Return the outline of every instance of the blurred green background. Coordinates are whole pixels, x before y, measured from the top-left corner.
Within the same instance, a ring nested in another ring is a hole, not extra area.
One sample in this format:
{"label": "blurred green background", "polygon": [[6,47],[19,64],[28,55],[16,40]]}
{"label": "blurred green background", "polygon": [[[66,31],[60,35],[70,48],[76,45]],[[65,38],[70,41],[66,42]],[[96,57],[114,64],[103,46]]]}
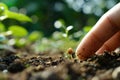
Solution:
{"label": "blurred green background", "polygon": [[[13,21],[14,24],[18,24],[18,23],[23,26],[23,25],[27,27],[24,27],[30,32],[34,31],[32,30],[37,30],[42,32],[44,35],[45,36],[51,36],[51,34],[55,31],[60,29],[55,28],[55,23],[57,20],[61,20],[63,21],[65,26],[69,26],[70,25],[74,26],[74,32],[79,30],[83,28],[81,27],[88,26],[93,26],[103,13],[104,13],[109,9],[115,5],[115,4],[119,2],[119,0],[0,0],[0,2],[2,2],[6,4],[9,8],[9,10],[16,12],[22,13],[27,15],[32,18],[33,22],[34,23],[21,23]],[[7,25],[9,25],[13,23],[9,22],[10,24],[7,23]]]}
{"label": "blurred green background", "polygon": [[[21,46],[28,47],[28,46],[32,48],[29,48],[35,50],[35,52],[39,52],[42,51],[56,48],[61,50],[65,50],[70,47],[74,48],[74,50],[80,41],[84,36],[91,28],[103,14],[119,2],[119,0],[0,0],[0,2],[4,3],[8,6],[9,10],[15,12],[24,14],[28,16],[32,19],[33,22],[20,22],[16,20],[8,19],[7,19],[3,21],[2,22],[8,30],[12,30],[12,29],[8,27],[10,26],[14,29],[16,27],[17,27],[14,31],[15,31],[13,34],[14,38],[10,38],[8,41],[8,44],[19,47]],[[19,33],[19,32],[23,32],[26,37],[21,37],[24,35]],[[26,29],[26,30],[19,28],[19,26],[23,26],[22,27]],[[13,26],[12,25],[20,25],[18,26]],[[18,36],[20,37],[22,38],[18,38]],[[17,30],[20,29],[21,31]],[[19,31],[18,33],[16,32]]]}

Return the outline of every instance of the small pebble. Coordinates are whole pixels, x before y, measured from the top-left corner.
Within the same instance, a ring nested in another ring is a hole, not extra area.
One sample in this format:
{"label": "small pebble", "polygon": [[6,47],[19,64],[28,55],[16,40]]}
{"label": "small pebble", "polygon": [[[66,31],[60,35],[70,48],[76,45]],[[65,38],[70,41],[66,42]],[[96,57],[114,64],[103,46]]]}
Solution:
{"label": "small pebble", "polygon": [[105,72],[101,74],[97,75],[92,78],[92,80],[111,80],[111,76],[110,76],[113,70],[111,69],[109,70],[108,70]]}
{"label": "small pebble", "polygon": [[7,73],[9,71],[5,69],[4,71],[3,69],[3,73]]}
{"label": "small pebble", "polygon": [[14,62],[16,63],[11,63],[8,67],[8,71],[12,73],[15,73],[23,71],[25,68],[25,66],[20,62]]}
{"label": "small pebble", "polygon": [[5,64],[0,64],[0,70],[4,70],[7,69],[7,65]]}
{"label": "small pebble", "polygon": [[120,46],[119,48],[117,48],[113,51],[116,53],[120,53]]}
{"label": "small pebble", "polygon": [[57,65],[59,63],[57,61],[53,61],[52,64],[53,65]]}
{"label": "small pebble", "polygon": [[44,66],[40,65],[36,66],[38,67],[35,67],[34,71],[37,71],[35,72],[40,71],[41,71],[45,69]]}
{"label": "small pebble", "polygon": [[113,71],[112,75],[113,79],[118,80],[120,80],[120,67],[118,67]]}

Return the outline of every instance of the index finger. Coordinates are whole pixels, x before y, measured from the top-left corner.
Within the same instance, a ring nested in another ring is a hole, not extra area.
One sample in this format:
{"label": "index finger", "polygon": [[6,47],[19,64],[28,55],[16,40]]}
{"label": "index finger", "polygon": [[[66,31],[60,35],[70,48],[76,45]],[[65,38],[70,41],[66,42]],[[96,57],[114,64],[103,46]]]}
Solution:
{"label": "index finger", "polygon": [[89,31],[87,35],[86,35],[78,46],[76,50],[76,53],[79,59],[83,59],[83,60],[93,55],[105,42],[106,41],[111,37],[117,32],[119,31],[120,24],[119,20],[120,22],[120,3],[118,4],[110,10],[100,18],[100,19],[93,28],[90,32]]}

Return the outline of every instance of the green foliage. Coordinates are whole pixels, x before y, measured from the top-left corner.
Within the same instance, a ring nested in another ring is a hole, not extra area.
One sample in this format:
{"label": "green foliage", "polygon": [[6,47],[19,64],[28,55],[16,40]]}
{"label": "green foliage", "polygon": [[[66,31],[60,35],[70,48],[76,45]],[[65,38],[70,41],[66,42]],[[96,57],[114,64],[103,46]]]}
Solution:
{"label": "green foliage", "polygon": [[0,21],[0,33],[6,30],[5,29],[4,23],[3,25]]}
{"label": "green foliage", "polygon": [[63,19],[58,19],[60,20],[56,20],[54,24],[55,28],[60,29],[65,29],[65,23]]}
{"label": "green foliage", "polygon": [[52,39],[55,40],[59,40],[63,39],[63,33],[58,31],[55,31],[52,35]]}
{"label": "green foliage", "polygon": [[32,20],[30,18],[23,14],[13,12],[9,11],[6,11],[6,14],[7,18],[14,19],[19,21],[26,22],[24,21],[32,22]]}
{"label": "green foliage", "polygon": [[[14,45],[18,47],[22,47],[25,46],[26,42],[26,39],[22,37],[26,37],[28,35],[28,31],[24,28],[21,26],[15,25],[9,26],[8,30],[6,32],[5,29],[6,31],[6,26],[4,26],[4,25],[1,21],[0,24],[0,34],[1,32],[0,39],[0,48],[2,48],[12,50],[8,47],[6,46],[10,45]],[[31,22],[32,20],[30,18],[23,14],[13,12],[8,10],[8,8],[4,3],[0,3],[0,20],[2,21],[8,18],[13,19],[24,22],[26,21]],[[7,36],[11,36],[14,38],[12,39],[8,39],[8,42],[6,42],[7,39],[6,38]]]}
{"label": "green foliage", "polygon": [[63,34],[63,37],[68,38],[69,34],[69,31],[73,29],[73,28],[72,24],[71,26],[67,26],[67,28],[63,20],[61,19],[60,19],[56,21],[55,22],[54,24],[55,28],[60,29],[61,32],[63,32],[62,36]]}
{"label": "green foliage", "polygon": [[85,26],[83,29],[84,32],[86,33],[90,31],[92,27],[90,26]]}
{"label": "green foliage", "polygon": [[[41,52],[39,51],[43,51],[55,49],[65,51],[70,47],[72,47],[74,50],[78,44],[79,40],[81,40],[92,27],[96,22],[101,15],[108,10],[108,6],[110,8],[109,6],[115,2],[118,2],[118,0],[101,0],[96,3],[95,0],[90,1],[88,0],[42,0],[28,1],[30,0],[11,0],[13,1],[5,0],[1,0],[1,2],[5,2],[5,5],[4,3],[0,3],[0,34],[1,34],[6,38],[8,42],[4,43],[6,45],[14,46],[16,47],[23,48],[29,45],[33,48],[32,49]],[[20,13],[24,13],[28,15],[32,18],[32,20],[27,16]],[[33,21],[33,23],[31,24],[23,23],[26,22],[30,22]],[[1,36],[1,41],[5,41],[4,40]],[[108,3],[112,3],[110,4],[107,6]],[[101,4],[101,3],[105,3],[106,4]],[[1,43],[2,47],[4,46]],[[77,4],[80,3],[79,5]],[[37,31],[32,31],[35,30]]]}
{"label": "green foliage", "polygon": [[8,11],[8,8],[5,4],[1,3],[0,4],[0,19],[1,21],[7,18],[6,11]]}
{"label": "green foliage", "polygon": [[69,35],[69,31],[73,29],[73,26],[68,26],[65,30],[65,32],[64,37],[68,37]]}
{"label": "green foliage", "polygon": [[0,3],[0,14],[2,10],[3,13],[5,10],[8,10],[8,8],[4,3]]}
{"label": "green foliage", "polygon": [[43,34],[37,31],[33,31],[28,37],[29,41],[32,41],[33,42],[37,40],[38,39],[42,38],[43,35],[41,35]]}
{"label": "green foliage", "polygon": [[23,14],[13,12],[9,11],[7,6],[3,3],[0,3],[0,19],[1,21],[7,18],[14,19],[20,21],[24,21],[22,22],[27,21],[31,22],[32,20],[30,18]]}
{"label": "green foliage", "polygon": [[24,38],[19,38],[21,39],[17,39],[16,38],[15,43],[14,45],[19,48],[20,48],[24,47],[27,43],[26,39]]}
{"label": "green foliage", "polygon": [[[75,26],[74,27],[73,31],[76,32],[79,30],[81,30],[84,26],[88,25],[89,26],[93,26],[97,21],[103,14],[104,13],[116,4],[119,3],[119,0],[98,0],[96,3],[96,0],[0,0],[1,2],[5,3],[8,7],[9,10],[14,11],[18,13],[24,13],[28,15],[32,18],[34,24],[25,24],[23,25],[31,27],[27,29],[31,30],[29,31],[37,30],[41,31],[45,36],[49,36],[50,37],[55,30],[56,32],[56,28],[53,27],[53,25],[56,21],[65,22],[61,24],[65,24],[66,26],[71,25]],[[7,21],[4,23],[8,24],[12,24],[15,22],[8,23]],[[25,19],[20,17],[20,18],[17,19]],[[4,19],[7,16],[3,16]],[[13,15],[12,18],[15,18]]]}
{"label": "green foliage", "polygon": [[[0,49],[5,49],[13,51],[15,51],[10,47],[15,46],[20,47],[24,47],[27,42],[25,38],[23,37],[27,37],[28,33],[28,32],[24,27],[16,25],[9,26],[7,29],[6,26],[2,23],[3,21],[4,20],[8,18],[10,18],[12,22],[12,19],[14,19],[18,21],[27,22],[25,21],[31,22],[32,20],[27,16],[23,14],[13,12],[8,10],[8,8],[4,3],[0,3],[0,21],[1,19],[0,26]],[[13,36],[10,38],[9,40],[9,36]]]}
{"label": "green foliage", "polygon": [[[22,48],[28,45],[31,45],[32,49],[38,52],[42,51],[51,50],[57,50],[66,51],[69,47],[73,47],[71,48],[75,49],[78,43],[75,39],[75,38],[79,38],[78,39],[83,37],[91,28],[90,26],[85,26],[83,29],[83,31],[79,31],[75,32],[74,30],[75,26],[73,28],[73,25],[67,26],[65,21],[63,19],[59,19],[54,22],[54,26],[58,31],[53,32],[52,36],[49,38],[44,37],[44,36],[41,32],[37,31],[34,31],[30,33],[22,26],[16,25],[8,26],[8,29],[6,29],[6,27],[1,21],[0,26],[0,30],[2,34],[4,33],[3,37],[8,36],[12,36],[12,38],[7,40],[9,41],[6,43],[5,44],[18,47],[18,48]],[[0,12],[1,14],[0,16],[1,20],[5,20],[7,18],[11,18],[11,22],[13,18],[14,19],[18,21],[23,21],[23,22],[27,21],[31,22],[31,19],[25,15],[23,14],[16,13],[8,10],[7,6],[5,4],[1,3],[0,4],[0,10],[1,8]],[[2,38],[1,36],[1,40],[2,42]],[[70,33],[73,32],[72,34]]]}
{"label": "green foliage", "polygon": [[27,36],[28,33],[26,29],[20,26],[14,25],[15,26],[10,26],[9,29],[12,33],[13,36],[18,37],[23,37]]}

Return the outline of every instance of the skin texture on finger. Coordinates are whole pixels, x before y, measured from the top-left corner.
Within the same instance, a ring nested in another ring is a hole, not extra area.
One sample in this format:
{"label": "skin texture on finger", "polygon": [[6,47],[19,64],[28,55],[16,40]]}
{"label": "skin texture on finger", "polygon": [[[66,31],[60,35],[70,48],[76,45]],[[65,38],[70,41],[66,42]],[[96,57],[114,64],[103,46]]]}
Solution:
{"label": "skin texture on finger", "polygon": [[111,22],[112,23],[117,26],[118,26],[119,29],[120,27],[120,3],[118,3],[118,4],[108,11],[106,14]]}
{"label": "skin texture on finger", "polygon": [[100,54],[104,52],[104,50],[111,51],[115,50],[116,48],[120,46],[120,31],[116,33],[116,34],[103,44],[103,45],[96,53],[96,54]]}
{"label": "skin texture on finger", "polygon": [[89,33],[88,31],[88,34],[83,38],[81,42],[78,46],[76,50],[76,55],[77,55],[79,59],[83,60],[93,55],[107,40],[119,31],[120,21],[119,23],[120,19],[120,14],[117,13],[120,13],[120,3],[114,7],[101,17],[100,19],[92,29]]}

